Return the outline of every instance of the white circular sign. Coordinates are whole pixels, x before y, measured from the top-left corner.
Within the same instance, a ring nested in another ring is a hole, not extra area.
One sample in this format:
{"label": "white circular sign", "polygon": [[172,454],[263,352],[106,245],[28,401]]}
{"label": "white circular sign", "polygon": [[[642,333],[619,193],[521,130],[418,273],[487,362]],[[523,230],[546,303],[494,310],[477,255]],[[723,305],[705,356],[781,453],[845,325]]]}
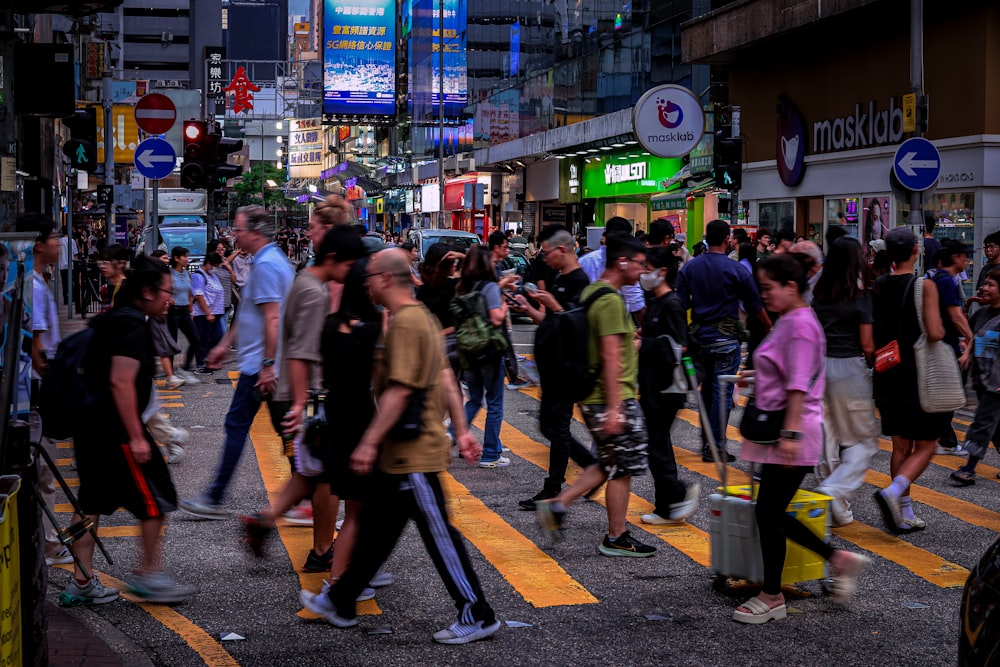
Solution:
{"label": "white circular sign", "polygon": [[686,88],[671,83],[648,90],[638,101],[633,110],[633,128],[639,142],[653,155],[665,158],[676,158],[687,154],[694,149],[704,134],[705,120],[704,113],[700,102],[693,92]]}

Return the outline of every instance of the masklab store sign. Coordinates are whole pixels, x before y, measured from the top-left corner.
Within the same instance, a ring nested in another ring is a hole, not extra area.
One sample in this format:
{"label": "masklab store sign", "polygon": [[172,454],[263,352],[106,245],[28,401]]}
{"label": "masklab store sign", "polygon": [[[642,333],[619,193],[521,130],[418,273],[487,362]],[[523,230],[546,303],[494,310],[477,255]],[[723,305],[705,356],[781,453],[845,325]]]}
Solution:
{"label": "masklab store sign", "polygon": [[903,112],[901,107],[897,106],[896,99],[890,98],[888,109],[878,109],[875,100],[869,101],[865,107],[861,102],[855,105],[854,114],[830,120],[822,120],[813,123],[812,153],[816,154],[898,143],[903,135]]}

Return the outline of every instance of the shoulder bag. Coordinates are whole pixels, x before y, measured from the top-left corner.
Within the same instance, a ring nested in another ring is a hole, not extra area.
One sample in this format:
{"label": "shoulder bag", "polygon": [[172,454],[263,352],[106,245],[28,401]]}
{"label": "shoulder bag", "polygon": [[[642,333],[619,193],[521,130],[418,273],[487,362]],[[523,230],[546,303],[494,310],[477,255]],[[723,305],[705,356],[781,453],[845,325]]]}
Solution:
{"label": "shoulder bag", "polygon": [[923,313],[923,280],[918,280],[914,290],[914,301],[921,334],[913,346],[917,375],[917,387],[921,409],[928,413],[942,413],[957,410],[967,403],[961,373],[953,351],[944,341],[929,342],[927,335]]}
{"label": "shoulder bag", "polygon": [[[874,358],[874,366],[875,372],[882,373],[898,366],[901,362],[901,353],[898,342],[900,322],[897,322],[897,336],[886,345],[875,351]],[[907,294],[917,279],[913,278],[909,283],[904,291],[903,300],[904,307],[907,300]]]}

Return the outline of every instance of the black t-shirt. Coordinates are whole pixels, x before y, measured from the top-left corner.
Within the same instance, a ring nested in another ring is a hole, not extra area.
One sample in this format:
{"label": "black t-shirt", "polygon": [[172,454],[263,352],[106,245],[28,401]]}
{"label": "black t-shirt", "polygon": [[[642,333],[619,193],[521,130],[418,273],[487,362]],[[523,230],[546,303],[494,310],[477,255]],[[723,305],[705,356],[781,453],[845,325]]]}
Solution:
{"label": "black t-shirt", "polygon": [[[590,284],[589,279],[584,271],[578,268],[566,274],[557,273],[546,285],[548,292],[552,294],[563,308],[567,308],[576,301],[584,288]],[[543,375],[546,362],[549,357],[551,348],[555,343],[554,338],[555,334],[554,311],[548,311],[545,318],[539,325],[536,331],[534,347],[536,362]]]}
{"label": "black t-shirt", "polygon": [[664,296],[651,298],[648,303],[647,311],[643,319],[642,334],[644,338],[655,338],[662,335],[669,335],[679,344],[683,347],[687,347],[687,323],[686,312],[679,298],[675,292],[671,291]]}
{"label": "black t-shirt", "polygon": [[945,332],[943,341],[955,351],[956,355],[960,355],[959,344],[960,332],[951,318],[948,308],[953,307],[963,307],[963,295],[961,289],[951,274],[944,270],[937,270],[932,279],[938,290],[939,310]]}
{"label": "black t-shirt", "polygon": [[115,405],[110,388],[111,360],[114,355],[137,360],[140,364],[135,380],[135,387],[139,416],[145,411],[150,401],[155,372],[154,350],[152,334],[148,320],[141,312],[131,307],[117,307],[94,321],[95,332],[88,356],[87,367],[91,385],[99,398],[95,409],[101,417],[112,419],[118,424],[123,423]]}
{"label": "black t-shirt", "polygon": [[455,294],[459,279],[454,278],[438,285],[433,285],[425,283],[418,287],[415,294],[416,298],[425,305],[428,309],[439,321],[442,329],[453,327],[454,323],[449,306]]}
{"label": "black t-shirt", "polygon": [[859,332],[860,324],[873,324],[871,297],[870,292],[864,292],[859,298],[852,301],[843,301],[833,304],[813,302],[812,306],[823,329],[826,337],[826,356],[830,358],[855,358],[863,355]]}

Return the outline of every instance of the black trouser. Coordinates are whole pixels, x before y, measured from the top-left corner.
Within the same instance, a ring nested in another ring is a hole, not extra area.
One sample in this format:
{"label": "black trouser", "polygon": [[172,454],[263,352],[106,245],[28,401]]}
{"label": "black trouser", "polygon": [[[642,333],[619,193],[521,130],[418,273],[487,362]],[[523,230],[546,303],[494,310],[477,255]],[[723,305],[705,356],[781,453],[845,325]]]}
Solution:
{"label": "black trouser", "polygon": [[371,493],[362,510],[357,542],[347,571],[329,591],[329,598],[342,618],[354,618],[356,614],[356,600],[391,553],[410,519],[414,520],[425,546],[447,590],[459,611],[458,622],[470,624],[481,621],[486,625],[496,622],[494,612],[486,600],[465,548],[461,534],[451,525],[447,517],[446,504],[438,473],[414,473],[402,475],[391,475],[377,471],[368,477]]}
{"label": "black trouser", "polygon": [[648,453],[649,469],[654,481],[655,505],[655,514],[668,519],[670,512],[670,505],[683,501],[686,493],[686,487],[679,479],[671,436],[671,429],[677,413],[684,403],[685,394],[666,394],[655,399],[642,396],[640,402],[645,417],[648,436]]}
{"label": "black trouser", "polygon": [[191,370],[191,366],[199,346],[199,339],[195,325],[187,306],[170,306],[167,320],[168,328],[174,340],[179,342],[178,331],[184,333],[188,343],[183,366],[183,370]]}
{"label": "black trouser", "polygon": [[545,377],[541,377],[542,392],[539,416],[541,434],[550,441],[548,476],[544,483],[545,489],[557,493],[561,490],[570,458],[584,469],[597,462],[590,450],[573,437],[570,426],[572,421],[574,403],[563,397],[561,393],[546,387]]}
{"label": "black trouser", "polygon": [[828,561],[834,552],[833,548],[822,540],[794,517],[787,514],[786,510],[807,473],[813,471],[811,466],[788,467],[774,464],[764,464],[761,469],[761,476],[755,511],[757,521],[764,572],[763,593],[774,595],[781,593],[781,581],[786,552],[786,538],[814,552]]}

